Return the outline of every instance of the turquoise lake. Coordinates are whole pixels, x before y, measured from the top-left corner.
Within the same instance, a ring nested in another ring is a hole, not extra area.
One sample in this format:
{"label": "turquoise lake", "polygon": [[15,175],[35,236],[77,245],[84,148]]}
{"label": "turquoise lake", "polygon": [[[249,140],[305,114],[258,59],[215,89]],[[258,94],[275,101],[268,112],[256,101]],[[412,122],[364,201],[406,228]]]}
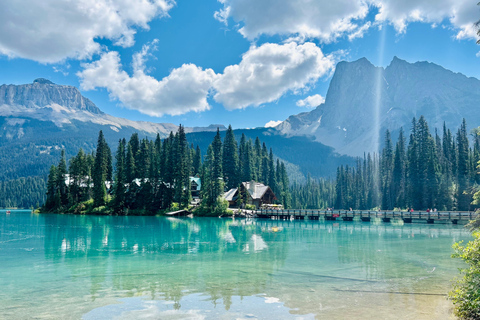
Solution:
{"label": "turquoise lake", "polygon": [[24,211],[13,211],[9,214],[0,209],[0,319],[308,319],[450,319],[452,305],[446,296],[462,262],[450,258],[452,243],[470,239],[470,234],[463,226],[449,225],[405,224],[320,221],[285,221],[206,218],[122,217],[54,215],[39,215]]}

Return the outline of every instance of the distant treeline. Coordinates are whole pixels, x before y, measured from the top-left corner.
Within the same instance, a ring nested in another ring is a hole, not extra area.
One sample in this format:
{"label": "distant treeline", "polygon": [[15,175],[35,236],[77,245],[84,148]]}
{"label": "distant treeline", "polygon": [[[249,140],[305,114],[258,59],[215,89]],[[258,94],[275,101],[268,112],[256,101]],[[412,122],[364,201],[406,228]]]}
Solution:
{"label": "distant treeline", "polygon": [[417,121],[414,117],[408,142],[402,128],[395,144],[392,142],[390,132],[386,130],[384,147],[380,154],[368,154],[358,159],[355,167],[341,166],[337,169],[336,181],[308,181],[306,186],[293,186],[292,193],[294,206],[309,207],[334,207],[340,209],[367,209],[380,208],[388,211],[396,208],[422,210],[429,209],[466,211],[474,209],[473,199],[480,198],[480,194],[475,195],[480,181],[478,170],[480,155],[480,140],[479,129],[472,130],[473,146],[469,143],[465,119],[455,135],[444,125],[441,136],[436,129],[433,136],[425,119],[422,115]]}
{"label": "distant treeline", "polygon": [[128,142],[124,139],[119,140],[118,147],[114,158],[101,130],[95,154],[85,154],[82,149],[70,161],[68,166],[63,152],[58,165],[51,167],[48,179],[46,200],[43,208],[44,212],[98,213],[109,214],[154,214],[163,209],[172,208],[187,208],[191,201],[191,193],[190,176],[198,175],[201,179],[201,194],[205,211],[216,211],[217,207],[224,206],[224,201],[219,197],[224,191],[238,186],[243,181],[255,180],[270,185],[282,204],[289,208],[291,199],[288,188],[288,179],[284,163],[278,161],[274,163],[272,150],[268,151],[265,143],[261,143],[258,137],[253,142],[242,135],[240,143],[236,141],[230,125],[222,142],[219,130],[208,148],[203,161],[201,149],[188,144],[184,129],[181,125],[176,133],[171,133],[164,141],[157,135],[155,140],[139,139],[138,134],[133,134]]}
{"label": "distant treeline", "polygon": [[21,178],[5,181],[0,181],[0,208],[22,208],[39,207],[45,200],[46,180],[42,177],[29,177],[25,178]]}

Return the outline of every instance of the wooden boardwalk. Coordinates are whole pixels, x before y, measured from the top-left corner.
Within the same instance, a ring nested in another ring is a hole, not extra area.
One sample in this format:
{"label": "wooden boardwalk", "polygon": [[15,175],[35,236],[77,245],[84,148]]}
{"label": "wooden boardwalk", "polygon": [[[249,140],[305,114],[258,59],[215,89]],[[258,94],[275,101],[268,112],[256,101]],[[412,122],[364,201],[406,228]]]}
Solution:
{"label": "wooden boardwalk", "polygon": [[321,220],[321,219],[334,221],[339,220],[347,221],[360,220],[364,222],[369,222],[373,219],[380,219],[384,222],[390,222],[395,219],[402,220],[406,223],[411,223],[415,220],[423,220],[429,223],[444,221],[448,221],[456,225],[460,221],[466,222],[475,218],[477,214],[473,212],[445,211],[430,212],[422,211],[415,211],[411,212],[403,211],[383,211],[361,210],[322,210],[300,209],[268,210],[262,209],[255,212],[257,218],[261,218],[283,220],[288,220],[292,219],[299,220]]}

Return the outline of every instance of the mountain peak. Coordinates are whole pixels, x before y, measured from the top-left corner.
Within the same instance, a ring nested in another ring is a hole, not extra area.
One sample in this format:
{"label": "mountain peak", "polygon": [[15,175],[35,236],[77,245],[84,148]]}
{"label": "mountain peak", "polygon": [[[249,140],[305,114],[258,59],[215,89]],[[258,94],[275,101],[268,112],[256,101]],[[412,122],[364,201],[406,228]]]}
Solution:
{"label": "mountain peak", "polygon": [[400,64],[410,64],[405,60],[401,59],[396,56],[394,56],[390,64],[391,67],[391,65]]}
{"label": "mountain peak", "polygon": [[337,64],[336,69],[340,68],[344,68],[348,66],[352,67],[353,66],[357,67],[358,66],[373,67],[373,65],[367,58],[363,57],[359,59],[354,61],[341,61]]}
{"label": "mountain peak", "polygon": [[37,78],[31,84],[15,85],[4,85],[0,86],[0,105],[7,105],[16,110],[20,107],[28,109],[38,110],[40,108],[52,108],[52,105],[57,105],[63,107],[64,112],[78,111],[86,111],[97,115],[103,113],[96,105],[87,98],[83,97],[78,89],[72,86],[57,85],[45,78]]}
{"label": "mountain peak", "polygon": [[44,84],[48,84],[52,85],[55,84],[51,81],[47,79],[43,78],[38,78],[34,80],[33,83]]}
{"label": "mountain peak", "polygon": [[314,110],[308,113],[289,117],[280,129],[283,134],[292,135],[313,135],[320,142],[335,148],[336,152],[356,156],[362,156],[364,152],[377,152],[386,128],[395,136],[401,127],[408,130],[412,117],[425,116],[432,128],[442,128],[444,121],[449,128],[457,128],[464,118],[477,127],[480,122],[477,107],[480,100],[480,81],[446,69],[436,64],[424,61],[411,63],[394,56],[389,66],[385,68],[372,66],[365,57],[352,62],[339,62],[329,86],[321,112]]}
{"label": "mountain peak", "polygon": [[364,64],[371,64],[369,65],[373,64],[365,57],[363,57],[355,61],[353,61],[353,63]]}

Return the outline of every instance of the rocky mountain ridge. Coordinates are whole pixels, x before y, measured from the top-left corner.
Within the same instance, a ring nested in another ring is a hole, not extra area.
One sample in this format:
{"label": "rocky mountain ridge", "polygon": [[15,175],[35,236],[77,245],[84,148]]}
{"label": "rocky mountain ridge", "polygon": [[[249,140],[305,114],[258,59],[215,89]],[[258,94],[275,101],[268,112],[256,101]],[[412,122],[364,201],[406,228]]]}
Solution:
{"label": "rocky mountain ridge", "polygon": [[480,125],[480,114],[477,110],[480,99],[480,81],[448,70],[438,65],[427,62],[410,63],[395,57],[387,68],[373,66],[365,57],[353,62],[342,62],[338,63],[326,96],[325,103],[311,111],[292,116],[276,127],[279,133],[289,136],[310,136],[319,142],[332,147],[339,153],[354,156],[362,156],[364,152],[377,152],[383,140],[387,128],[396,135],[401,127],[408,133],[413,117],[424,115],[431,127],[441,129],[445,121],[447,127],[453,129],[459,126],[465,117],[471,128]]}
{"label": "rocky mountain ridge", "polygon": [[95,104],[88,99],[82,96],[80,92],[76,87],[64,85],[57,85],[46,79],[40,78],[34,80],[32,84],[14,85],[7,85],[5,84],[0,86],[0,105],[18,106],[22,106],[28,109],[38,109],[47,107],[51,105],[58,105],[68,109],[91,112],[93,114],[104,114]]}
{"label": "rocky mountain ridge", "polygon": [[[170,123],[157,123],[142,121],[134,121],[109,115],[103,112],[90,100],[82,96],[81,92],[75,86],[59,85],[43,78],[35,79],[32,84],[14,85],[0,85],[0,117],[4,117],[8,118],[7,124],[15,124],[24,123],[30,119],[34,119],[48,122],[52,122],[58,127],[63,127],[67,124],[71,126],[76,122],[92,123],[103,127],[107,130],[112,130],[118,132],[125,128],[132,129],[149,134],[154,134],[158,133],[162,136],[166,136],[172,131],[177,130],[178,126]],[[186,127],[185,132],[216,131],[218,126],[221,130],[227,129],[222,125],[211,125],[207,127]]]}

